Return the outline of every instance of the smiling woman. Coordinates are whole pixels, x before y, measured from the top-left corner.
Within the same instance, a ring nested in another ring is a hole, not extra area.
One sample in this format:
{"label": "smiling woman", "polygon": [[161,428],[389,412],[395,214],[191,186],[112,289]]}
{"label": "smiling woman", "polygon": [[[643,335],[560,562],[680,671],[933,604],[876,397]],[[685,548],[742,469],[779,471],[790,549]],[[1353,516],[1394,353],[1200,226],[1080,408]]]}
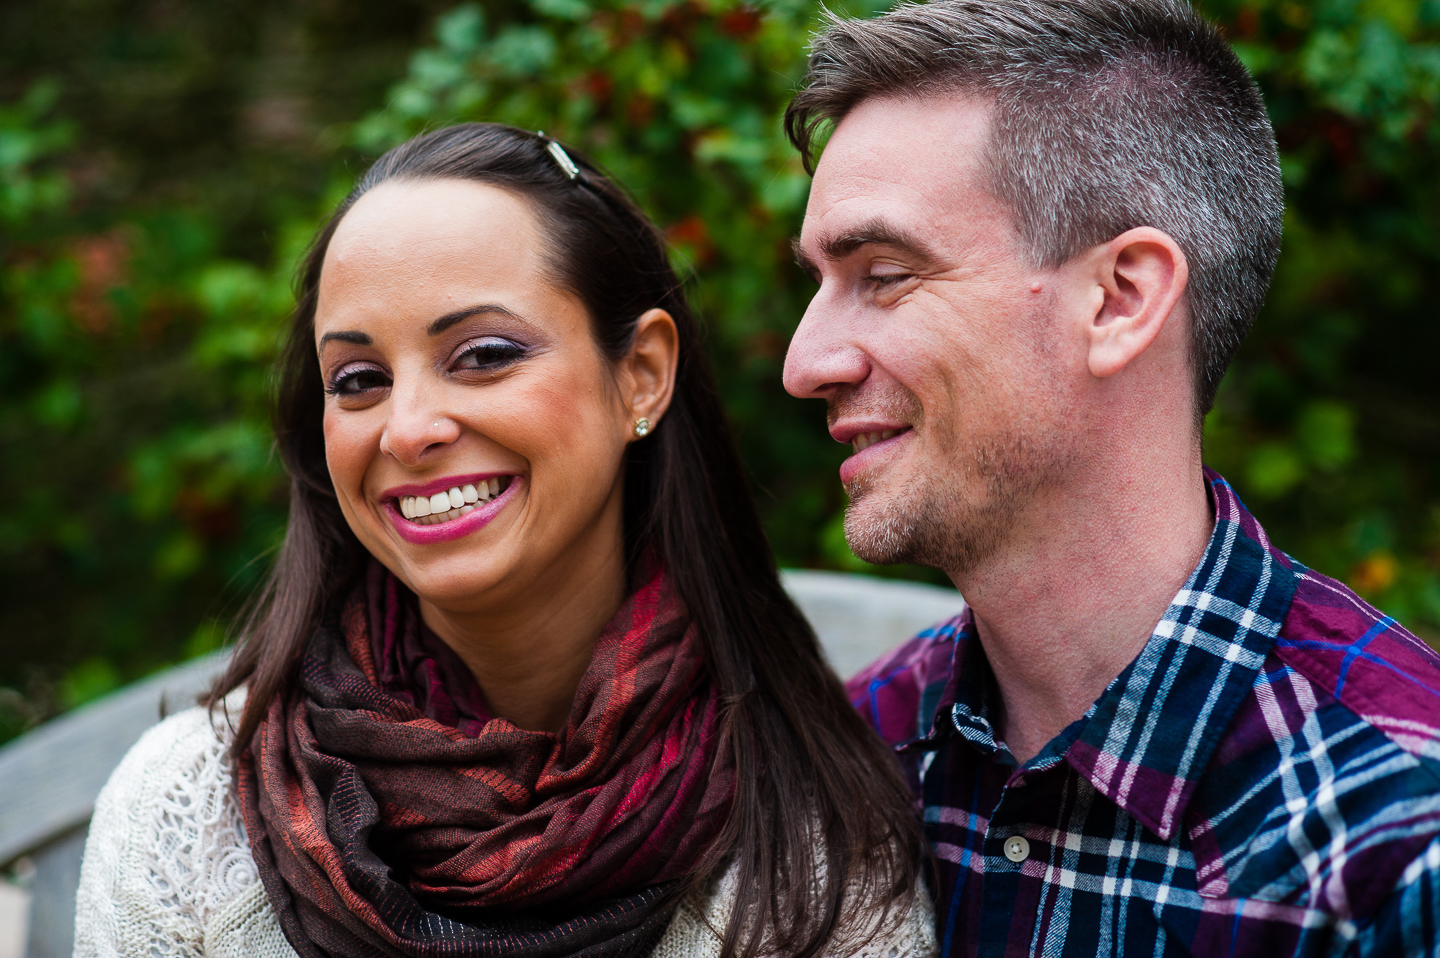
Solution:
{"label": "smiling woman", "polygon": [[933,955],[934,942],[909,794],[890,755],[849,706],[808,625],[780,587],[688,308],[657,229],[594,165],[535,133],[475,123],[438,131],[400,146],[376,162],[318,237],[302,273],[298,307],[281,370],[274,425],[292,483],[290,527],[272,577],[209,704],[163,722],[133,749],[98,802],[78,898],[77,954],[750,956]]}
{"label": "smiling woman", "polygon": [[[496,712],[524,728],[559,731],[597,635],[626,595],[622,459],[640,418],[659,421],[670,398],[678,356],[675,320],[664,310],[652,307],[637,318],[628,351],[613,359],[597,348],[585,304],[551,281],[541,230],[528,202],[507,189],[474,180],[393,178],[361,196],[341,221],[325,252],[313,322],[325,399],[325,454],[339,507],[359,542],[416,593],[422,619],[471,669]],[[540,630],[549,637],[543,647],[533,641]]]}

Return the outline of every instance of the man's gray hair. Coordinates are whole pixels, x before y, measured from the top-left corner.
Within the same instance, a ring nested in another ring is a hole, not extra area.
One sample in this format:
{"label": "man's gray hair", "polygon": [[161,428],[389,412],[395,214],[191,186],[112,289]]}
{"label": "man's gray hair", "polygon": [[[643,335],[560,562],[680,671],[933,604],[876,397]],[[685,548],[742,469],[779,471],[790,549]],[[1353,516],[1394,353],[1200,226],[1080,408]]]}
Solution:
{"label": "man's gray hair", "polygon": [[991,141],[984,161],[989,188],[1013,209],[1014,221],[1036,267],[1051,268],[1134,227],[1154,226],[1175,240],[1187,256],[1197,416],[1211,409],[1220,380],[1263,303],[1279,252],[1283,212],[1283,191],[1274,136],[1257,86],[1218,31],[1181,0],[937,0],[924,4],[906,3],[873,20],[850,20],[832,16],[813,42],[805,84],[786,111],[786,131],[812,171],[817,136],[865,99],[971,93],[993,102]]}

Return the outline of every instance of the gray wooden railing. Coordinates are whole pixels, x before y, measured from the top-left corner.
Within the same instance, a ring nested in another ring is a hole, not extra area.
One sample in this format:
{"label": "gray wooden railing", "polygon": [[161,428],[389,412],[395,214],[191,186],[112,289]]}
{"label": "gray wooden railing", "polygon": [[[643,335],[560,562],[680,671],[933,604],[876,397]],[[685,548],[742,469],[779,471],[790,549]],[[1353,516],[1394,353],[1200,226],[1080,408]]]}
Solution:
{"label": "gray wooden railing", "polygon": [[[61,958],[72,953],[75,895],[83,846],[96,796],[127,749],[164,714],[189,707],[225,662],[222,652],[149,677],[38,728],[0,748],[0,867],[13,872],[18,861],[24,865],[24,886],[0,879],[0,958]],[[786,587],[815,627],[835,669],[846,677],[918,630],[953,615],[964,605],[954,590],[837,573],[790,571],[782,573]]]}

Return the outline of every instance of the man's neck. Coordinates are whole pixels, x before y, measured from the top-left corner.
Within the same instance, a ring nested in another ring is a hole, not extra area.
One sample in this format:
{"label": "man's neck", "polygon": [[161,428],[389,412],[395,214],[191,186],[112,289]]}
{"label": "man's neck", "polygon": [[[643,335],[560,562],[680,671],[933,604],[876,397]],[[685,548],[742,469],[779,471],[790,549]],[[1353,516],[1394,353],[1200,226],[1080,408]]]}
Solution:
{"label": "man's neck", "polygon": [[1026,762],[1087,709],[1141,650],[1161,617],[1204,553],[1214,523],[1197,450],[1162,469],[1150,461],[1131,468],[1111,465],[1071,477],[1064,487],[1044,491],[1029,505],[1003,549],[976,569],[951,577],[973,610],[979,637],[996,678],[1003,703],[998,725],[1004,742],[1019,763]]}

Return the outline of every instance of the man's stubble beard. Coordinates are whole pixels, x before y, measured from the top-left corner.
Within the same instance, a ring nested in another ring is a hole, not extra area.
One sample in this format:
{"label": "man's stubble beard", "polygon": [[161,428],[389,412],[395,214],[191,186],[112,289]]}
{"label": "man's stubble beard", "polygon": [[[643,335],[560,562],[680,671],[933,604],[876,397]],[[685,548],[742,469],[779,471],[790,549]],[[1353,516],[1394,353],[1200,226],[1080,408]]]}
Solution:
{"label": "man's stubble beard", "polygon": [[899,490],[861,475],[845,487],[851,501],[846,511],[844,527],[847,542],[857,557],[875,564],[912,563],[940,568],[953,576],[970,572],[996,553],[1010,535],[1025,508],[1041,490],[1055,483],[1074,459],[1074,434],[1050,423],[1038,424],[1031,421],[1028,429],[1016,425],[973,442],[967,448],[942,457],[953,463],[953,470],[934,470],[918,478],[910,488]]}

